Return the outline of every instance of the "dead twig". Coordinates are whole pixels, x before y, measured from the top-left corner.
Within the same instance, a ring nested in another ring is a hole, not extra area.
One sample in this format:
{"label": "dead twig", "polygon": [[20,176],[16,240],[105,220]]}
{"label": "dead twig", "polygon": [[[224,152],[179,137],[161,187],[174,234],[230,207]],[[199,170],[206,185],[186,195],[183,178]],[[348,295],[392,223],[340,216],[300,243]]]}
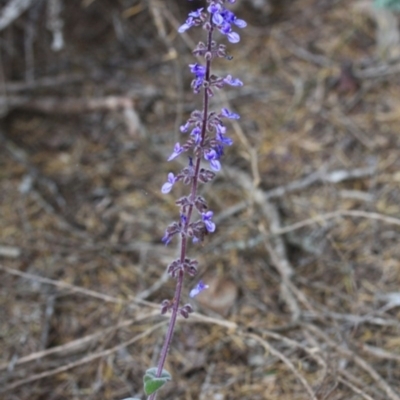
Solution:
{"label": "dead twig", "polygon": [[348,116],[337,107],[333,111],[329,112],[325,110],[319,110],[318,115],[334,126],[338,126],[340,128],[348,130],[362,145],[371,150],[375,147],[374,143],[369,139],[365,132],[357,125],[355,121]]}
{"label": "dead twig", "polygon": [[122,109],[126,107],[133,107],[133,101],[131,98],[123,96],[111,96],[100,98],[72,98],[62,99],[54,97],[48,97],[34,98],[27,96],[9,96],[8,98],[0,97],[0,106],[2,107],[7,106],[11,108],[21,108],[48,113],[72,114],[77,113],[81,113],[87,111],[96,111],[107,110],[112,111]]}
{"label": "dead twig", "polygon": [[300,229],[304,227],[318,223],[324,222],[328,220],[343,217],[365,218],[380,221],[392,225],[400,226],[400,219],[382,214],[377,213],[373,212],[369,212],[360,210],[340,210],[324,214],[320,214],[316,216],[293,224],[276,230],[272,232],[275,235],[280,235],[296,230]]}
{"label": "dead twig", "polygon": [[363,178],[371,176],[376,172],[376,167],[368,167],[364,168],[357,168],[350,170],[345,170],[343,169],[327,172],[323,169],[315,172],[303,178],[280,187],[266,191],[264,195],[266,199],[270,199],[278,197],[281,197],[286,194],[302,190],[314,184],[321,183],[339,183],[344,181]]}
{"label": "dead twig", "polygon": [[51,47],[53,51],[58,51],[64,48],[64,39],[62,30],[64,23],[61,17],[61,12],[63,7],[62,0],[48,0],[47,3],[47,24],[46,22],[47,27],[51,32],[53,36],[53,39]]}
{"label": "dead twig", "polygon": [[275,348],[268,342],[260,337],[254,334],[246,334],[245,336],[249,337],[261,344],[267,352],[280,359],[292,372],[301,383],[307,392],[310,399],[314,400],[318,400],[312,389],[304,377],[299,372],[295,367],[291,361],[282,353]]}
{"label": "dead twig", "polygon": [[12,258],[16,258],[20,257],[21,253],[21,249],[19,247],[11,246],[0,246],[0,256],[3,257]]}
{"label": "dead twig", "polygon": [[0,393],[4,393],[26,384],[64,372],[76,367],[89,363],[100,358],[106,357],[116,352],[129,346],[143,338],[149,335],[163,326],[167,324],[167,321],[163,321],[156,324],[149,328],[145,331],[137,335],[128,341],[125,342],[106,350],[89,355],[78,360],[54,369],[46,371],[36,374],[30,376],[24,379],[19,380],[8,385],[0,389]]}
{"label": "dead twig", "polygon": [[374,356],[374,357],[389,360],[393,360],[399,362],[400,362],[400,355],[396,354],[394,354],[381,348],[361,343],[356,345],[363,351],[368,354]]}
{"label": "dead twig", "polygon": [[[127,320],[120,322],[114,326],[72,341],[65,344],[41,351],[29,354],[29,355],[20,358],[12,362],[13,367],[41,359],[53,355],[59,355],[67,354],[69,355],[82,351],[94,342],[103,336],[107,335],[120,329],[128,327],[135,323],[137,323],[153,317],[159,315],[159,310],[153,310],[152,312],[141,315],[136,318]],[[0,370],[8,369],[11,363],[0,364]]]}
{"label": "dead twig", "polygon": [[[292,293],[288,288],[288,282],[293,275],[294,271],[287,257],[285,244],[282,237],[278,236],[274,236],[271,243],[266,233],[266,229],[261,221],[259,228],[264,238],[264,244],[267,251],[269,253],[274,266],[281,277],[281,288],[280,293],[283,299],[287,304],[292,314],[292,319],[295,320],[300,316],[300,311],[297,302]],[[255,203],[260,209],[264,218],[269,222],[270,230],[273,231],[280,228],[280,216],[275,206],[264,198],[263,191],[255,186],[256,179],[251,180],[244,172],[230,166],[229,171],[230,175],[235,177],[235,181],[238,182],[249,195],[250,201]]]}
{"label": "dead twig", "polygon": [[83,74],[61,74],[61,75],[36,79],[34,81],[24,82],[5,82],[4,87],[6,93],[13,93],[30,90],[48,88],[81,81],[85,78]]}
{"label": "dead twig", "polygon": [[0,270],[9,274],[21,277],[25,279],[33,280],[41,283],[46,284],[52,285],[62,289],[66,289],[73,293],[77,293],[111,303],[123,305],[129,305],[130,309],[131,308],[135,307],[129,303],[135,303],[148,306],[154,308],[159,308],[159,305],[154,303],[150,302],[131,296],[129,299],[129,301],[84,288],[64,282],[51,279],[27,273],[11,268],[6,267],[0,264]]}
{"label": "dead twig", "polygon": [[384,394],[374,385],[368,385],[367,383],[356,376],[351,372],[347,369],[338,369],[337,372],[339,375],[347,381],[351,383],[356,387],[361,387],[365,389],[365,392],[368,388],[368,390],[371,394],[373,399],[376,400],[380,398],[383,398]]}
{"label": "dead twig", "polygon": [[4,29],[8,26],[24,12],[28,9],[33,2],[33,0],[10,0],[4,7],[0,15],[0,31]]}
{"label": "dead twig", "polygon": [[[323,168],[310,174],[303,178],[289,183],[289,184],[281,186],[263,192],[264,199],[269,200],[282,197],[287,194],[303,190],[315,184],[322,183],[338,183],[354,179],[359,179],[371,176],[376,172],[376,167],[367,167],[363,168],[358,168],[351,170],[340,169],[328,172]],[[216,217],[216,221],[220,222],[249,207],[249,201],[242,201],[224,210]]]}
{"label": "dead twig", "polygon": [[71,114],[79,114],[84,112],[105,111],[123,111],[127,128],[130,135],[135,136],[139,133],[141,137],[145,136],[145,130],[135,110],[134,102],[132,98],[125,96],[111,96],[100,98],[73,98],[61,99],[53,97],[32,98],[28,96],[8,96],[6,97],[0,97],[0,109],[12,109],[17,108],[46,113]]}
{"label": "dead twig", "polygon": [[297,44],[293,42],[280,32],[276,30],[272,30],[271,34],[276,40],[282,44],[284,48],[297,57],[308,62],[315,64],[321,67],[331,68],[334,64],[330,59],[324,56],[320,55],[314,54]]}
{"label": "dead twig", "polygon": [[103,301],[118,304],[123,304],[126,302],[122,299],[117,298],[104,294],[70,284],[60,281],[58,281],[43,277],[23,272],[10,268],[0,265],[0,270],[7,273],[27,279],[46,284],[52,285],[62,289],[66,289],[74,293],[78,293],[83,294],[87,296],[99,299]]}
{"label": "dead twig", "polygon": [[[230,175],[235,177],[235,181],[240,184],[245,191],[251,194],[251,199],[260,207],[263,214],[268,220],[270,224],[270,230],[273,232],[280,229],[280,217],[275,207],[269,202],[265,200],[263,191],[258,188],[255,188],[251,179],[243,172],[234,167],[226,168]],[[276,251],[278,256],[282,259],[287,260],[286,252],[284,243],[280,237],[274,244],[277,248]],[[288,278],[293,275],[293,268],[288,261],[286,262],[281,262],[281,271],[282,275]]]}
{"label": "dead twig", "polygon": [[[332,312],[327,309],[323,309],[319,314],[324,316],[324,317],[339,321],[344,321],[353,325],[358,326],[365,323],[378,326],[391,326],[395,327],[400,328],[400,323],[395,319],[388,319],[377,317],[371,315],[367,315],[361,316],[357,315]],[[315,319],[315,314],[313,311],[310,316],[308,313],[303,313],[303,318],[308,318]]]}
{"label": "dead twig", "polygon": [[321,330],[317,326],[309,324],[304,324],[304,328],[305,328],[312,332],[323,340],[331,347],[340,354],[351,359],[358,367],[362,369],[370,375],[376,382],[386,394],[390,400],[400,400],[400,396],[394,392],[392,388],[376,370],[362,358],[352,351],[340,345],[335,342],[327,335]]}
{"label": "dead twig", "polygon": [[338,381],[348,387],[355,393],[361,396],[365,399],[368,400],[374,400],[373,398],[366,393],[361,389],[354,385],[346,379],[342,377],[338,377]]}
{"label": "dead twig", "polygon": [[179,61],[178,52],[174,46],[172,41],[169,35],[167,35],[167,30],[165,25],[166,13],[166,7],[163,1],[155,0],[147,0],[148,2],[150,11],[159,36],[168,50],[167,58],[174,61],[174,69],[178,100],[176,104],[175,131],[179,133],[179,125],[183,118],[183,101],[184,95],[183,80],[182,78],[183,74],[181,66]]}
{"label": "dead twig", "polygon": [[315,342],[313,348],[302,344],[297,341],[284,336],[269,330],[265,330],[261,329],[263,330],[259,330],[260,334],[276,340],[289,346],[300,349],[309,355],[313,359],[317,362],[318,365],[322,368],[322,372],[318,382],[322,382],[325,378],[327,374],[328,368],[327,364],[321,355],[321,350]]}

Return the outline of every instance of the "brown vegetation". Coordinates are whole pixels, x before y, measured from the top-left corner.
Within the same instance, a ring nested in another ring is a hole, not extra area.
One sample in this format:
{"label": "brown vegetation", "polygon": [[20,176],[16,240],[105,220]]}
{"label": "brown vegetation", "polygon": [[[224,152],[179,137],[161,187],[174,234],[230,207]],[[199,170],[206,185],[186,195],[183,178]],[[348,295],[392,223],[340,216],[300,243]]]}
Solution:
{"label": "brown vegetation", "polygon": [[[216,107],[227,105],[242,116],[229,130],[236,143],[226,153],[223,173],[203,191],[216,215],[217,232],[207,237],[203,247],[192,246],[189,252],[200,260],[200,277],[211,285],[195,303],[195,316],[179,323],[166,366],[174,380],[163,388],[159,399],[259,399],[278,400],[400,399],[400,211],[399,60],[388,63],[376,58],[374,23],[353,8],[355,1],[309,0],[270,2],[238,1],[236,12],[250,25],[242,34],[242,45],[228,47],[234,60],[218,62],[215,72],[229,73],[245,82],[244,88],[231,90],[213,100]],[[195,107],[200,107],[200,99],[189,92],[191,49],[201,32],[178,35],[176,29],[193,3],[169,0],[65,0],[62,14],[64,45],[60,51],[51,50],[55,25],[46,21],[46,1],[34,1],[22,15],[1,29],[0,213],[0,398],[5,400],[120,399],[134,395],[143,398],[142,377],[145,370],[156,363],[167,321],[159,312],[159,303],[172,295],[174,283],[165,277],[165,267],[175,256],[174,242],[166,248],[160,241],[166,226],[178,216],[174,198],[186,190],[177,184],[171,196],[159,192],[168,172],[178,169],[176,164],[165,162],[179,134],[177,128]],[[186,281],[187,292],[194,285]]]}

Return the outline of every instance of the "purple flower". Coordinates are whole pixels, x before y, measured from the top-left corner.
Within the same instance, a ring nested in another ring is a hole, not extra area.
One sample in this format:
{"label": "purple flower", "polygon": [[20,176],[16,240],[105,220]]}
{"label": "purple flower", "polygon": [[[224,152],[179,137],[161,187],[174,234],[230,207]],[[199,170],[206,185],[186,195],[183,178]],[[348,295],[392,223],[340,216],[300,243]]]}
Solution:
{"label": "purple flower", "polygon": [[197,78],[204,78],[206,73],[206,67],[196,63],[197,64],[189,64],[190,70]]}
{"label": "purple flower", "polygon": [[189,128],[189,126],[192,124],[188,121],[187,120],[186,124],[180,126],[180,130],[182,133],[186,133]]}
{"label": "purple flower", "polygon": [[208,232],[211,233],[215,231],[216,227],[215,223],[212,221],[213,213],[212,211],[208,211],[206,212],[201,214],[202,218],[203,221]]}
{"label": "purple flower", "polygon": [[229,10],[225,9],[221,12],[221,14],[224,19],[224,21],[230,24],[234,23],[233,24],[240,28],[243,28],[247,26],[247,23],[243,20],[237,18],[234,14],[234,13]]}
{"label": "purple flower", "polygon": [[195,24],[195,20],[192,18],[188,18],[185,23],[178,28],[178,32],[180,33],[184,33],[187,30],[191,28]]}
{"label": "purple flower", "polygon": [[168,226],[162,239],[161,239],[164,244],[167,245],[171,240],[174,235],[181,231],[181,225],[176,222],[173,222]]}
{"label": "purple flower", "polygon": [[231,43],[239,43],[240,41],[240,36],[235,32],[229,32],[226,36]]}
{"label": "purple flower", "polygon": [[234,78],[230,75],[228,75],[223,81],[231,86],[243,86],[243,82],[236,78]]}
{"label": "purple flower", "polygon": [[238,43],[240,40],[240,35],[235,32],[230,32],[226,35],[227,37],[229,42],[234,43]]}
{"label": "purple flower", "polygon": [[225,136],[221,133],[217,132],[216,139],[224,146],[229,146],[233,144],[233,140],[232,139]]}
{"label": "purple flower", "polygon": [[214,122],[216,130],[218,134],[225,134],[226,132],[226,127],[218,120],[215,122]]}
{"label": "purple flower", "polygon": [[224,146],[228,146],[232,145],[233,142],[232,139],[228,138],[229,137],[224,136],[226,132],[226,128],[221,122],[217,122],[215,123],[216,131],[216,139]]}
{"label": "purple flower", "polygon": [[184,225],[186,224],[187,220],[187,216],[183,213],[181,213],[180,216],[181,224]]}
{"label": "purple flower", "polygon": [[201,129],[200,127],[196,127],[192,130],[191,135],[192,136],[193,136],[196,144],[199,144],[201,140]]}
{"label": "purple flower", "polygon": [[212,2],[207,10],[212,16],[212,21],[215,26],[219,29],[221,33],[227,36],[228,40],[232,43],[236,43],[240,41],[240,37],[237,33],[233,32],[231,28],[231,24],[233,24],[240,28],[243,28],[247,26],[247,23],[243,20],[237,18],[233,12],[224,8],[219,3]]}
{"label": "purple flower", "polygon": [[214,149],[217,155],[218,159],[222,157],[224,154],[224,149],[222,145],[216,145]]}
{"label": "purple flower", "polygon": [[204,81],[206,72],[206,67],[196,63],[197,64],[190,64],[189,66],[192,73],[195,74],[196,78],[192,81],[192,88],[194,89],[194,93],[198,93]]}
{"label": "purple flower", "polygon": [[171,236],[168,232],[166,232],[161,240],[165,245],[166,247],[170,242],[172,237]]}
{"label": "purple flower", "polygon": [[203,281],[199,281],[199,283],[190,291],[189,296],[192,298],[196,297],[199,294],[204,290],[210,287],[209,286],[209,285],[204,284],[204,282]]}
{"label": "purple flower", "polygon": [[221,13],[224,19],[224,21],[230,24],[234,22],[236,18],[236,17],[233,12],[227,9],[223,9]]}
{"label": "purple flower", "polygon": [[201,17],[203,8],[201,8],[197,10],[189,13],[189,16],[184,24],[179,27],[178,30],[179,33],[182,33],[194,26],[198,23],[198,21]]}
{"label": "purple flower", "polygon": [[219,156],[217,153],[214,149],[206,149],[204,152],[204,159],[210,162],[211,169],[215,170],[213,171],[218,171],[221,169],[221,165],[219,161],[218,162]]}
{"label": "purple flower", "polygon": [[238,119],[241,117],[238,114],[231,112],[227,109],[226,108],[222,108],[220,116],[225,117],[231,119]]}
{"label": "purple flower", "polygon": [[218,28],[221,33],[227,36],[229,42],[233,43],[237,43],[240,41],[240,37],[237,33],[232,31],[231,26],[229,23],[225,22],[222,23],[224,24],[219,25]]}
{"label": "purple flower", "polygon": [[222,10],[222,5],[214,2],[213,1],[207,9],[207,11],[211,14],[217,13]]}
{"label": "purple flower", "polygon": [[215,14],[214,12],[212,19],[213,23],[217,26],[222,25],[224,23],[224,19],[220,13],[216,12]]}
{"label": "purple flower", "polygon": [[195,18],[199,18],[201,17],[203,8],[200,8],[195,11],[193,11],[188,14],[189,16],[190,17]]}
{"label": "purple flower", "polygon": [[193,88],[193,92],[197,94],[198,93],[200,92],[200,89],[204,81],[204,78],[200,77],[192,81],[191,87]]}
{"label": "purple flower", "polygon": [[174,147],[174,150],[170,157],[169,157],[167,161],[171,161],[172,160],[178,156],[183,152],[186,150],[181,146],[179,142],[177,142]]}
{"label": "purple flower", "polygon": [[167,182],[163,184],[162,189],[161,188],[162,193],[166,194],[170,192],[173,186],[176,181],[176,178],[173,173],[169,173],[168,176]]}
{"label": "purple flower", "polygon": [[237,27],[241,28],[245,28],[247,25],[247,24],[244,20],[240,19],[238,19],[235,17],[236,18],[234,22],[233,22]]}

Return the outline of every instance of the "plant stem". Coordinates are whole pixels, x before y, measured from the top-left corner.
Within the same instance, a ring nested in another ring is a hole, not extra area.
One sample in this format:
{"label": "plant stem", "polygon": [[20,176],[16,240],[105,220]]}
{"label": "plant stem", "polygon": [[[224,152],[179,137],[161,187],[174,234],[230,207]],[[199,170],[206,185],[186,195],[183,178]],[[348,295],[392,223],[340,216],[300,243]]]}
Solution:
{"label": "plant stem", "polygon": [[[172,340],[178,314],[183,284],[184,273],[181,269],[178,275],[173,304],[172,312],[164,343],[160,355],[160,357],[157,368],[157,377],[161,376]],[[191,204],[188,209],[184,229],[181,235],[180,261],[183,266],[186,257],[187,247],[187,233],[190,223],[193,210],[193,205],[197,195],[199,174],[201,161],[201,154],[196,158],[195,165],[195,170],[191,188],[191,194],[190,196]],[[209,95],[206,89],[204,90],[203,103],[203,119],[200,146],[201,148],[205,140],[209,105]],[[211,60],[206,60],[206,72],[205,81],[209,82],[211,71]],[[211,46],[213,29],[211,28],[208,34],[208,41],[207,45],[208,51],[211,51]],[[158,392],[154,392],[147,400],[155,400]],[[212,27],[211,17],[210,15],[210,22]]]}

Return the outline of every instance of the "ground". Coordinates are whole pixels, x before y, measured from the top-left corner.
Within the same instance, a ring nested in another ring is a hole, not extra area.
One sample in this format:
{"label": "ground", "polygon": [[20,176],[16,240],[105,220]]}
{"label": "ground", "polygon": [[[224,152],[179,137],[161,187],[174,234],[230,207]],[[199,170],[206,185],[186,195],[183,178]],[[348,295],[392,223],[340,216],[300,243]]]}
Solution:
{"label": "ground", "polygon": [[[222,91],[213,100],[212,108],[228,107],[242,116],[227,128],[235,143],[227,149],[218,179],[201,189],[214,212],[217,230],[200,245],[192,245],[188,253],[200,263],[198,278],[185,280],[184,301],[199,278],[211,286],[191,303],[197,312],[187,320],[179,319],[166,366],[174,379],[161,390],[159,399],[258,399],[279,400],[400,399],[400,245],[400,159],[399,155],[400,61],[379,58],[374,21],[351,0],[239,1],[234,8],[238,16],[249,23],[237,45],[227,44],[232,60],[218,60],[213,73],[234,75],[246,85]],[[38,1],[1,31],[0,210],[0,397],[5,400],[120,399],[132,396],[144,399],[141,379],[146,369],[156,365],[169,318],[160,315],[160,301],[173,298],[175,281],[166,277],[166,266],[176,257],[176,241],[165,247],[160,241],[168,224],[177,219],[176,199],[188,192],[186,186],[177,184],[168,196],[159,191],[169,171],[178,172],[181,161],[166,162],[190,112],[201,107],[201,99],[190,91],[191,48],[204,34],[194,29],[181,36],[176,31],[189,12],[203,2],[147,0],[99,0],[65,1],[62,12],[64,48],[53,52],[45,1]]]}

